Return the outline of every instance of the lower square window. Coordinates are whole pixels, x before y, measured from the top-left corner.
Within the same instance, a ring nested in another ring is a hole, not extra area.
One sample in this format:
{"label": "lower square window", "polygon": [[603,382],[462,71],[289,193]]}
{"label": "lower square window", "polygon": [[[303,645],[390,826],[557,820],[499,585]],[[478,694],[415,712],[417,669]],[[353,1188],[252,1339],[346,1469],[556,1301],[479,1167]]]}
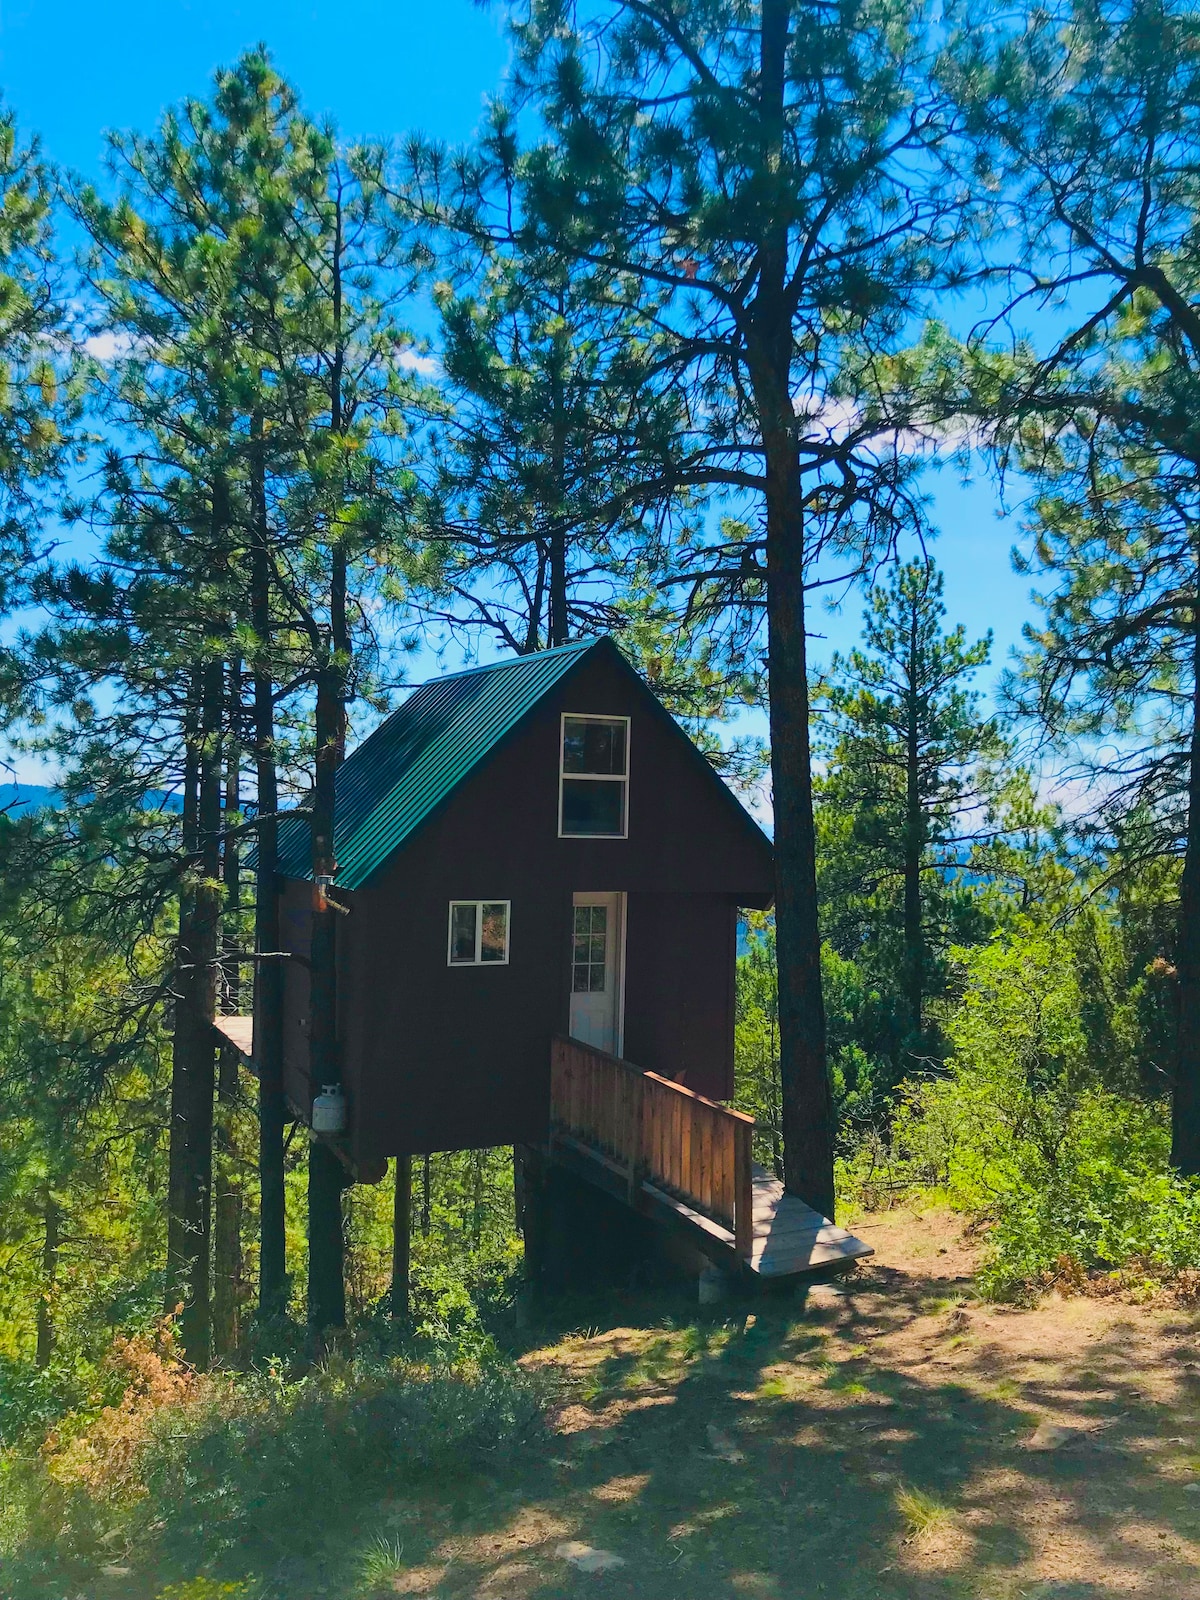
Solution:
{"label": "lower square window", "polygon": [[448,965],[462,965],[505,964],[509,958],[509,919],[510,901],[452,901],[449,908]]}

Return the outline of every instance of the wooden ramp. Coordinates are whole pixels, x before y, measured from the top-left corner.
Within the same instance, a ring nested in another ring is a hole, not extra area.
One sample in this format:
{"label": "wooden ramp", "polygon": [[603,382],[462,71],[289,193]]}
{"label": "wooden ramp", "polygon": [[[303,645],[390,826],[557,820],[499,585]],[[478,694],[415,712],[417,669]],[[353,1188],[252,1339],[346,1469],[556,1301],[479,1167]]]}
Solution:
{"label": "wooden ramp", "polygon": [[783,1277],[803,1273],[838,1262],[849,1261],[872,1255],[873,1248],[836,1225],[797,1197],[785,1193],[781,1182],[756,1165],[753,1180],[753,1198],[754,1242],[748,1264],[751,1270],[765,1277]]}
{"label": "wooden ramp", "polygon": [[654,1074],[574,1040],[559,1038],[552,1042],[550,1155],[640,1211],[689,1228],[702,1249],[725,1266],[766,1279],[784,1279],[871,1255],[873,1249],[792,1195],[751,1160],[753,1119]]}
{"label": "wooden ramp", "polygon": [[214,1028],[224,1042],[233,1045],[248,1063],[252,1061],[253,1038],[253,1017],[249,1015],[232,1015],[218,1014],[214,1020]]}

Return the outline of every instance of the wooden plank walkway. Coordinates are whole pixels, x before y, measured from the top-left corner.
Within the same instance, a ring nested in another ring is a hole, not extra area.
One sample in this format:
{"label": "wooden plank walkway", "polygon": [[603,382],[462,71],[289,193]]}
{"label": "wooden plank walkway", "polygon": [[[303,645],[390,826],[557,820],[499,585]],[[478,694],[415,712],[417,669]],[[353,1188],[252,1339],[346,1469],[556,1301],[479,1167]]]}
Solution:
{"label": "wooden plank walkway", "polygon": [[215,1029],[225,1041],[233,1045],[247,1061],[251,1061],[253,1044],[253,1017],[249,1015],[228,1015],[218,1014],[214,1020]]}
{"label": "wooden plank walkway", "polygon": [[797,1197],[785,1194],[782,1184],[755,1165],[753,1182],[753,1240],[748,1252],[737,1251],[733,1231],[648,1182],[642,1183],[643,1208],[672,1218],[701,1234],[710,1252],[724,1257],[729,1265],[743,1267],[761,1278],[784,1279],[874,1255],[873,1247],[841,1228]]}
{"label": "wooden plank walkway", "polygon": [[764,1277],[782,1277],[800,1274],[839,1262],[847,1262],[873,1255],[873,1247],[836,1225],[797,1197],[785,1194],[782,1183],[756,1165],[753,1180],[754,1237],[748,1264],[751,1270]]}

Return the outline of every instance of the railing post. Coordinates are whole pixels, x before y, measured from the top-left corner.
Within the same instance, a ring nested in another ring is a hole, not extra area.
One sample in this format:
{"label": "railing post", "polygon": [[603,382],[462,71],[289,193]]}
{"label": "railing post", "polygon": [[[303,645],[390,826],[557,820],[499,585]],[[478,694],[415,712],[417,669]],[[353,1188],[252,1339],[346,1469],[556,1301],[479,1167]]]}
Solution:
{"label": "railing post", "polygon": [[629,1205],[636,1208],[643,1163],[643,1109],[645,1080],[640,1072],[632,1075],[633,1087],[631,1102],[630,1126],[627,1132]]}
{"label": "railing post", "polygon": [[734,1244],[736,1255],[749,1260],[753,1246],[753,1222],[752,1123],[739,1121],[735,1126],[734,1157],[734,1190],[735,1194],[734,1217]]}

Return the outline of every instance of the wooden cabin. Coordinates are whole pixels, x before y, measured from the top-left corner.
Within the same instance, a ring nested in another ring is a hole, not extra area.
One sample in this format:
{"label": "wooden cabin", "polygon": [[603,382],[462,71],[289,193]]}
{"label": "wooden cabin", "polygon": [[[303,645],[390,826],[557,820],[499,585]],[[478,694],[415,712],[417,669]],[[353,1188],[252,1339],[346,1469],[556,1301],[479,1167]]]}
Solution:
{"label": "wooden cabin", "polygon": [[[766,835],[609,639],[601,637],[443,677],[416,690],[341,766],[336,777],[335,897],[348,910],[337,927],[337,1032],[348,1123],[339,1149],[356,1177],[380,1178],[389,1157],[508,1144],[554,1154],[637,1210],[657,1200],[748,1262],[754,1250],[752,1216],[783,1202],[781,1185],[750,1172],[750,1119],[719,1105],[733,1095],[736,934],[739,907],[769,907],[774,891],[773,849]],[[302,810],[280,825],[280,886],[285,975],[285,1091],[306,1123],[320,1086],[309,1080],[308,957],[312,892],[308,819]],[[816,1253],[835,1243],[827,1221],[803,1207]]]}
{"label": "wooden cabin", "polygon": [[[351,1158],[364,1168],[393,1155],[539,1141],[547,1128],[551,1038],[564,1033],[719,1099],[732,1096],[736,920],[739,906],[767,906],[773,895],[773,852],[766,836],[608,638],[568,646],[440,678],[420,688],[346,759],[336,776],[336,896],[350,911],[338,924],[338,1029]],[[306,956],[312,894],[307,825],[281,829],[284,947]],[[307,972],[290,961],[285,984],[285,1089],[304,1117],[319,1086],[308,1083]]]}

